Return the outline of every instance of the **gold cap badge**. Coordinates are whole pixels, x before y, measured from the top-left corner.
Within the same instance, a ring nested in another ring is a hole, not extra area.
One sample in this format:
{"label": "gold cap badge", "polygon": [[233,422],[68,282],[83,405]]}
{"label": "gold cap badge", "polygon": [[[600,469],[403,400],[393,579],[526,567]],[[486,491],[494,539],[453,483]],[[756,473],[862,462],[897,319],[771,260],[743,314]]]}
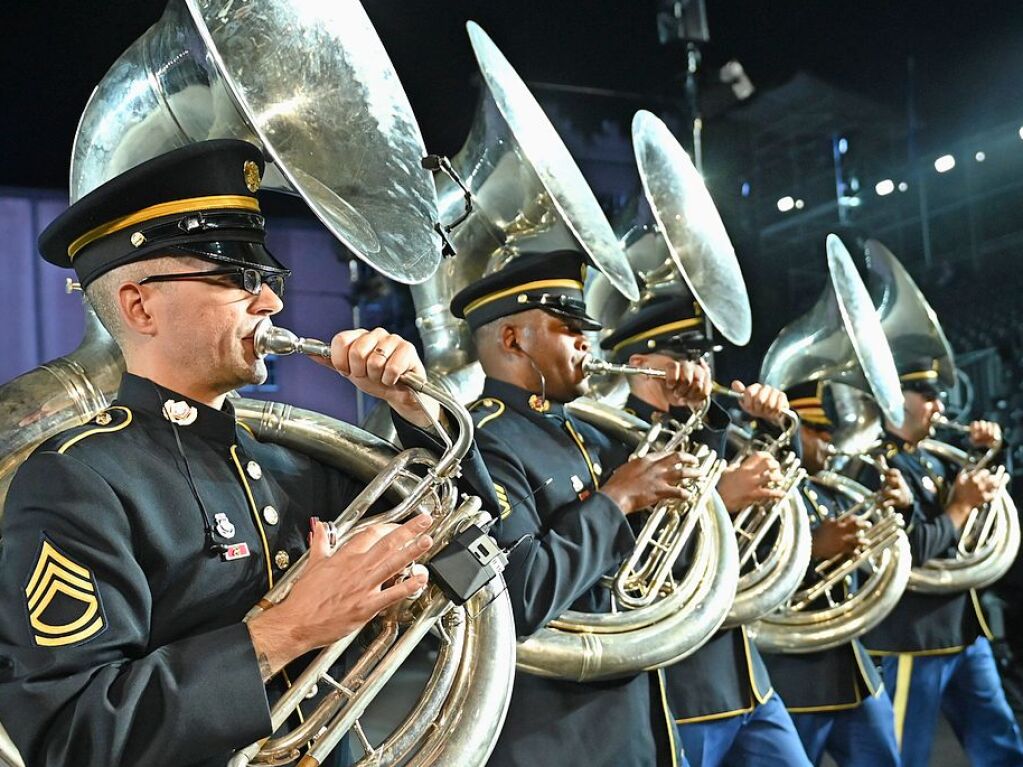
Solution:
{"label": "gold cap badge", "polygon": [[256,162],[250,160],[246,160],[243,166],[243,173],[246,186],[250,192],[255,193],[260,187],[260,181],[261,183],[259,168]]}

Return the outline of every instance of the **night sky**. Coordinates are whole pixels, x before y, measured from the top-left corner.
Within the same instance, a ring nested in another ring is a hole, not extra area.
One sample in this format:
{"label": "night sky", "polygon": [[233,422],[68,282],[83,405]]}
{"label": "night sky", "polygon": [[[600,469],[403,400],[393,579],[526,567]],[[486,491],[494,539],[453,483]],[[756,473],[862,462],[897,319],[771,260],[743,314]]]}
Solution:
{"label": "night sky", "polygon": [[[1023,70],[1023,11],[1018,2],[925,2],[794,0],[707,1],[712,40],[703,53],[707,73],[732,57],[741,61],[760,92],[784,82],[800,69],[811,72],[838,86],[904,113],[906,102],[906,59],[910,54],[917,60],[917,106],[926,130],[922,141],[937,144],[971,130],[1023,116],[1018,73]],[[681,98],[682,48],[658,45],[653,0],[365,0],[365,5],[405,85],[431,151],[454,153],[464,140],[475,104],[475,66],[464,29],[466,19],[476,20],[489,32],[525,80],[615,90],[637,95],[633,108],[645,98],[662,105]],[[2,92],[0,185],[61,188],[65,186],[71,143],[78,117],[92,88],[117,56],[160,15],[165,3],[148,0],[108,0],[104,2],[9,3],[5,9]]]}

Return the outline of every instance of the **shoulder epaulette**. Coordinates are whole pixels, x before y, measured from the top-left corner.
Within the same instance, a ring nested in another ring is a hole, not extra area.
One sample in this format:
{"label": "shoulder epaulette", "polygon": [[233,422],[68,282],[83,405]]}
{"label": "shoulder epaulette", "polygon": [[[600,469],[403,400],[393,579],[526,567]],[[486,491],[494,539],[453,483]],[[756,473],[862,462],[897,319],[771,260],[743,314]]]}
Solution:
{"label": "shoulder epaulette", "polygon": [[130,425],[133,419],[132,411],[123,406],[113,406],[100,412],[87,422],[60,433],[44,444],[44,449],[64,454],[72,447],[90,437],[119,431]]}
{"label": "shoulder epaulette", "polygon": [[477,429],[481,428],[487,423],[501,416],[505,410],[505,405],[501,400],[491,397],[485,397],[477,400],[468,406],[468,409],[473,415]]}

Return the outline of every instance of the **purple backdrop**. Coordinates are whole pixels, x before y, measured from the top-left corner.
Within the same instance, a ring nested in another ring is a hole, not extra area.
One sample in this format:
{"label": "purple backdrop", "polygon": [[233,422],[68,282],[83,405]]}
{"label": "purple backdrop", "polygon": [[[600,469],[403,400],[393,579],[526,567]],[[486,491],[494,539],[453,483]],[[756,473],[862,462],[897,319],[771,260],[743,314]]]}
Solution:
{"label": "purple backdrop", "polygon": [[[0,190],[0,259],[6,279],[0,280],[0,306],[8,320],[0,325],[0,384],[53,358],[69,353],[81,342],[83,328],[83,316],[79,294],[67,295],[64,282],[72,273],[49,265],[38,256],[35,244],[39,232],[67,206],[63,193],[10,189]],[[277,322],[305,336],[328,338],[335,332],[352,326],[352,310],[348,296],[350,283],[347,259],[330,235],[314,223],[296,220],[270,221],[267,243],[277,257],[295,271],[288,286],[287,303]],[[340,377],[306,359],[291,357],[274,360],[276,390],[245,393],[249,396],[279,400],[354,422],[356,409],[354,389]]]}

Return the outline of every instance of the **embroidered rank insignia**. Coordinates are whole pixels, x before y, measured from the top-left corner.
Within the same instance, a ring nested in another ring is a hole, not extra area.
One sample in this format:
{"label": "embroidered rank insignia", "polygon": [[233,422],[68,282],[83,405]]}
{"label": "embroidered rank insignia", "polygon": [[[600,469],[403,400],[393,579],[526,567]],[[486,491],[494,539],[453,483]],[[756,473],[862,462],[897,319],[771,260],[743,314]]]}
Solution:
{"label": "embroidered rank insignia", "polygon": [[94,577],[89,569],[73,561],[48,540],[44,538],[31,576],[25,589],[29,622],[37,646],[52,647],[78,644],[100,633],[105,627],[104,615]]}
{"label": "embroidered rank insignia", "polygon": [[512,509],[511,508],[507,495],[506,489],[495,482],[494,486],[500,509],[500,518],[503,519],[510,515]]}

